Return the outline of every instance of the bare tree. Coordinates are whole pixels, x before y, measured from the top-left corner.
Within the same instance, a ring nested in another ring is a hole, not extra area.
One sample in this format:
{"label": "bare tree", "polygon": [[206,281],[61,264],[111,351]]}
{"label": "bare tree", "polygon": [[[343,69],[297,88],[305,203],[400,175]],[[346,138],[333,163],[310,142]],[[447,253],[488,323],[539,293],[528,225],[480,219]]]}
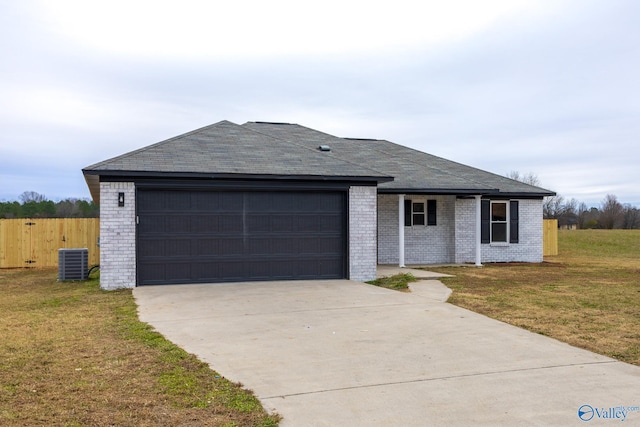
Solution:
{"label": "bare tree", "polygon": [[531,172],[525,174],[521,174],[517,171],[510,171],[506,176],[511,179],[531,185],[536,186],[540,186],[541,184],[539,179],[535,173]]}
{"label": "bare tree", "polygon": [[629,204],[625,204],[623,207],[623,215],[622,213],[623,219],[622,228],[627,229],[636,229],[640,228],[640,209],[637,208]]}
{"label": "bare tree", "polygon": [[577,219],[577,225],[579,229],[584,229],[587,221],[590,210],[584,202],[582,202],[578,205],[576,213]]}
{"label": "bare tree", "polygon": [[573,198],[569,200],[564,204],[564,214],[567,215],[577,215],[578,207],[578,201],[574,198]]}
{"label": "bare tree", "polygon": [[601,211],[599,221],[600,227],[607,229],[621,228],[624,219],[623,208],[622,204],[618,202],[617,197],[611,194],[607,194],[607,195],[601,204]]}
{"label": "bare tree", "polygon": [[47,200],[46,196],[33,191],[24,191],[19,197],[20,201],[24,204],[32,202],[38,203],[43,202]]}
{"label": "bare tree", "polygon": [[543,204],[543,217],[546,219],[558,219],[563,215],[564,211],[564,199],[560,194],[555,196],[545,197]]}

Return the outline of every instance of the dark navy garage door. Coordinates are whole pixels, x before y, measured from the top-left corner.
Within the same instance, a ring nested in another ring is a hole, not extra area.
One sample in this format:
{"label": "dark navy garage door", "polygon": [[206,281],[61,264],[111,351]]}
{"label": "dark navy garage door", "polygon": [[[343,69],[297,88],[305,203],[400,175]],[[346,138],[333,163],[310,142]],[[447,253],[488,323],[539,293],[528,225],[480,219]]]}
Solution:
{"label": "dark navy garage door", "polygon": [[304,192],[143,190],[139,190],[137,196],[138,232],[137,239],[138,285],[197,283],[262,280],[329,279],[346,278],[347,214],[345,192]]}

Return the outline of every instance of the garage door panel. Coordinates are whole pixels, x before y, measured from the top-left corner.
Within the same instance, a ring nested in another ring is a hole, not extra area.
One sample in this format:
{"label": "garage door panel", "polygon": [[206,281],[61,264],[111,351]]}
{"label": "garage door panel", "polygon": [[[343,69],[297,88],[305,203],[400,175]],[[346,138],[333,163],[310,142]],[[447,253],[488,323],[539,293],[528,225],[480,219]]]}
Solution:
{"label": "garage door panel", "polygon": [[286,255],[299,254],[301,251],[301,246],[300,242],[301,238],[283,237],[278,237],[270,239],[271,245],[271,253],[281,255]]}
{"label": "garage door panel", "polygon": [[168,212],[183,211],[185,207],[192,208],[192,192],[169,192],[165,193],[164,202],[164,209]]}
{"label": "garage door panel", "polygon": [[161,231],[164,233],[189,233],[192,231],[191,224],[191,218],[183,215],[167,215],[164,220],[164,229]]}
{"label": "garage door panel", "polygon": [[191,224],[194,230],[196,230],[200,233],[217,233],[221,230],[220,223],[220,219],[218,215],[206,214],[201,215],[192,217]]}
{"label": "garage door panel", "polygon": [[[338,236],[335,237],[320,237],[316,238],[311,241],[308,241],[301,245],[301,253],[325,254],[328,259],[332,254],[339,252],[342,245],[342,239]],[[307,252],[304,252],[306,248]]]}
{"label": "garage door panel", "polygon": [[267,233],[271,232],[272,227],[271,225],[272,219],[270,215],[265,213],[261,214],[250,214],[245,214],[245,226],[249,233]]}
{"label": "garage door panel", "polygon": [[219,225],[218,232],[224,234],[237,234],[243,232],[243,219],[241,213],[230,214],[226,213],[219,216]]}
{"label": "garage door panel", "polygon": [[277,233],[290,233],[296,231],[297,218],[292,214],[287,215],[285,214],[275,214],[271,219],[271,223],[270,232]]}
{"label": "garage door panel", "polygon": [[261,192],[257,192],[255,193],[244,193],[245,197],[245,208],[247,213],[265,213],[272,212],[275,206],[274,199],[271,193]]}
{"label": "garage door panel", "polygon": [[185,260],[182,262],[173,262],[165,267],[165,276],[167,281],[171,283],[181,281],[185,279],[189,279],[192,277],[191,272],[192,268],[192,264],[190,260]]}
{"label": "garage door panel", "polygon": [[148,240],[143,242],[139,242],[138,247],[138,258],[144,258],[163,257],[165,253],[164,246],[164,242],[159,242]]}
{"label": "garage door panel", "polygon": [[202,237],[197,240],[196,247],[196,253],[198,254],[221,255],[225,253],[223,247],[219,238],[206,238]]}
{"label": "garage door panel", "polygon": [[145,278],[148,284],[152,284],[165,282],[166,280],[165,264],[160,262],[154,263],[152,262],[148,264],[148,271]]}
{"label": "garage door panel", "polygon": [[216,257],[225,257],[243,255],[244,251],[244,243],[242,237],[219,237],[215,238],[211,237],[199,237],[194,240],[195,249],[193,253],[193,257],[204,257],[212,261],[216,261]]}
{"label": "garage door panel", "polygon": [[191,245],[192,247],[192,240],[189,238],[181,238],[183,239],[167,240],[164,241],[165,255],[167,257],[175,258],[176,257],[190,257],[192,254]]}
{"label": "garage door panel", "polygon": [[145,220],[139,223],[138,228],[138,233],[146,235],[156,233],[162,233],[164,229],[164,217],[159,216],[155,215],[145,216]]}
{"label": "garage door panel", "polygon": [[244,262],[239,260],[230,260],[225,262],[218,264],[219,272],[219,276],[213,280],[216,281],[227,281],[224,279],[228,278],[230,280],[241,280],[245,277],[246,271],[245,273]]}
{"label": "garage door panel", "polygon": [[346,274],[346,196],[344,192],[271,192],[151,190],[139,190],[137,204],[139,218],[138,233],[138,284],[185,283],[198,283],[252,280],[280,280],[318,278],[344,278]]}
{"label": "garage door panel", "polygon": [[247,255],[253,255],[270,254],[274,249],[274,245],[272,245],[272,238],[254,238],[246,244]]}
{"label": "garage door panel", "polygon": [[137,199],[137,207],[138,213],[145,214],[143,213],[164,210],[165,206],[164,197],[159,196],[150,192],[138,192]]}

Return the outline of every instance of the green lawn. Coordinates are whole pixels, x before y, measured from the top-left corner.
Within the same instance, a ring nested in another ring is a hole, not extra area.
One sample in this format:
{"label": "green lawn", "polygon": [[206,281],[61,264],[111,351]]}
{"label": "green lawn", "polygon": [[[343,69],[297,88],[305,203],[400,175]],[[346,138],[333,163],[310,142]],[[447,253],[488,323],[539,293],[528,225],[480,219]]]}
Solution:
{"label": "green lawn", "polygon": [[640,366],[640,230],[560,230],[559,235],[559,255],[546,258],[542,264],[487,264],[483,268],[467,267],[452,267],[432,269],[439,272],[456,275],[455,277],[440,279],[454,291],[449,302],[526,329],[555,338],[573,345]]}
{"label": "green lawn", "polygon": [[48,425],[73,426],[170,426],[187,425],[210,426],[277,426],[279,416],[268,415],[252,393],[223,378],[206,365],[169,342],[137,319],[136,307],[130,290],[101,291],[96,280],[85,282],[56,282],[57,270],[0,270],[0,426]]}

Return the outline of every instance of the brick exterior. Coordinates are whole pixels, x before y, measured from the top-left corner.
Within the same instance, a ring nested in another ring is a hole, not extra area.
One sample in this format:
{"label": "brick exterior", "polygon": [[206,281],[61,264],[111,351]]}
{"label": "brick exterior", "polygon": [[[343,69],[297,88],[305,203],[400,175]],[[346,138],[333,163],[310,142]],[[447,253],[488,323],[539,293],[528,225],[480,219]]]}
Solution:
{"label": "brick exterior", "polygon": [[[522,198],[519,202],[519,244],[481,244],[481,259],[483,263],[494,262],[543,262],[543,219],[542,200],[538,199],[531,200]],[[456,246],[455,263],[461,263],[474,262],[475,258],[475,216],[476,208],[474,199],[458,199],[456,203]]]}
{"label": "brick exterior", "polygon": [[[458,199],[454,196],[422,196],[407,194],[404,199],[437,200],[437,225],[405,227],[405,264],[471,263],[475,262],[475,244],[476,199]],[[497,245],[483,244],[481,250],[482,262],[539,262],[543,261],[542,236],[542,200],[519,200],[519,244]],[[379,264],[398,264],[398,195],[378,195],[378,250],[377,259]]]}
{"label": "brick exterior", "polygon": [[455,206],[455,256],[454,263],[475,262],[476,233],[475,229],[476,225],[476,199],[457,199]]}
{"label": "brick exterior", "polygon": [[[404,199],[419,201],[436,200],[436,210],[437,220],[435,226],[409,226],[404,228],[405,240],[405,264],[425,264],[452,263],[454,258],[454,230],[455,196],[428,196],[407,194]],[[398,264],[398,195],[378,195],[379,212],[378,227],[378,264]]]}
{"label": "brick exterior", "polygon": [[368,281],[376,278],[376,250],[377,246],[376,235],[376,221],[377,213],[376,200],[377,188],[373,186],[362,186],[349,188],[349,234],[348,238],[349,250],[349,279],[359,281]]}
{"label": "brick exterior", "polygon": [[[372,186],[358,186],[349,188],[348,199],[349,218],[348,247],[349,264],[348,269],[350,280],[367,281],[376,278],[376,264],[398,264],[398,195],[377,195],[377,188]],[[407,194],[404,198],[414,200],[437,200],[437,226],[405,226],[405,264],[470,263],[475,262],[475,227],[476,203],[474,199],[458,199],[454,196],[423,196]],[[133,288],[136,284],[136,258],[135,185],[130,182],[101,182],[100,187],[101,197],[100,244],[101,288],[106,289]],[[542,225],[542,200],[524,200],[519,200],[519,243],[504,245],[482,244],[482,262],[541,262],[543,258]],[[118,192],[125,193],[125,207],[118,207]]]}
{"label": "brick exterior", "polygon": [[[100,182],[100,286],[104,289],[133,288],[136,283],[136,244],[135,205],[135,187],[133,182]],[[123,192],[125,196],[125,207],[118,207],[118,192]]]}

